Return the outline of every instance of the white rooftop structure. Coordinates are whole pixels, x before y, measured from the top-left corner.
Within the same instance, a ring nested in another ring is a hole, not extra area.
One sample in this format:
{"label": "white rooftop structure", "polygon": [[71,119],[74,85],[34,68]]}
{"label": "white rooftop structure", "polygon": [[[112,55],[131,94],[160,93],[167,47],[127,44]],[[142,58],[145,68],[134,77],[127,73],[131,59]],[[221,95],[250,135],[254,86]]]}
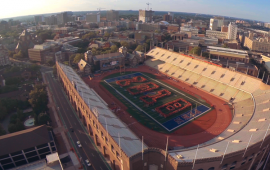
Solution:
{"label": "white rooftop structure", "polygon": [[[91,110],[94,114],[95,112],[99,121],[105,128],[107,123],[108,130],[107,128],[109,135],[113,137],[115,141],[119,141],[119,136],[118,138],[119,134],[120,136],[121,149],[130,157],[135,154],[141,151],[142,149],[142,142],[127,126],[127,125],[122,122],[108,107],[108,104],[91,88],[80,78],[72,68],[66,65],[59,63],[59,65],[70,81],[71,82],[73,82],[77,90],[81,97]],[[144,143],[144,148],[148,148],[147,147]]]}

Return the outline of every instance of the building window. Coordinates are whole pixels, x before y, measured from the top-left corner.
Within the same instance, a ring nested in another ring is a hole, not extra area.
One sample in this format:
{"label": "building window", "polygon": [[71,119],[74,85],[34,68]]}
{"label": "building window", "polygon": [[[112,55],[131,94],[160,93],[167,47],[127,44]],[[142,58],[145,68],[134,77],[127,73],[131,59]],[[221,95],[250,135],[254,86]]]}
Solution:
{"label": "building window", "polygon": [[115,152],[114,147],[115,146],[111,145],[111,150],[114,154]]}
{"label": "building window", "polygon": [[119,160],[120,160],[120,155],[116,150],[116,155]]}
{"label": "building window", "polygon": [[212,167],[207,170],[214,170],[216,168]]}

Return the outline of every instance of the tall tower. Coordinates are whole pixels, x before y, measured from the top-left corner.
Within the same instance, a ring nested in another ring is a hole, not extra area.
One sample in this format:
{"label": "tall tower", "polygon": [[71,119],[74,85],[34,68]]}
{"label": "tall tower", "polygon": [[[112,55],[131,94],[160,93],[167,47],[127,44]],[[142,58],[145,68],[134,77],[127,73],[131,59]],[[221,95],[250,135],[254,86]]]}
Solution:
{"label": "tall tower", "polygon": [[231,22],[229,25],[228,30],[228,39],[235,40],[237,35],[237,29],[238,29],[236,24]]}
{"label": "tall tower", "polygon": [[147,10],[139,10],[139,17],[138,21],[142,21],[143,23],[152,22],[153,20],[154,11],[150,10],[149,11]]}

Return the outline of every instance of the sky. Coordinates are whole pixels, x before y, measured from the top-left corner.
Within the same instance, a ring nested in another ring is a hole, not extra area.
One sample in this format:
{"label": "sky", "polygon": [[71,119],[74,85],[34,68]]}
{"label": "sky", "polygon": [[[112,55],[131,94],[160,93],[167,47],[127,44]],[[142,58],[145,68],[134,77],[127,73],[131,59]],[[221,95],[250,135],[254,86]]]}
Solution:
{"label": "sky", "polygon": [[267,8],[270,4],[270,0],[1,0],[0,4],[1,8],[0,13],[0,18],[6,18],[18,16],[30,15],[48,13],[53,13],[65,11],[93,11],[98,9],[96,8],[106,8],[104,10],[108,10],[112,9],[117,10],[136,10],[148,8],[146,4],[148,1],[150,4],[150,8],[155,11],[161,11],[184,12],[207,14],[226,16],[236,17],[267,22],[270,22],[270,12]]}

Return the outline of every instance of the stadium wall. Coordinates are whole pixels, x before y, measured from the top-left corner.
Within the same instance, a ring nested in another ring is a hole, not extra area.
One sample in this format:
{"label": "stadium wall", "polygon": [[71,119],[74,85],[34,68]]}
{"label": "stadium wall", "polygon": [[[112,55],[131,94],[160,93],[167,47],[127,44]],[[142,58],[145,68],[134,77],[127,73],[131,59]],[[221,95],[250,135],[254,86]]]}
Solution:
{"label": "stadium wall", "polygon": [[[165,152],[165,150],[157,148],[150,148],[144,149],[143,153],[141,152],[129,157],[121,149],[118,144],[110,135],[106,136],[106,128],[98,121],[96,117],[85,103],[73,85],[62,70],[58,63],[56,63],[58,75],[65,91],[72,105],[81,119],[82,122],[87,129],[91,137],[93,137],[96,145],[105,158],[110,159],[112,170],[152,170],[151,167],[155,170],[190,170],[193,166],[193,162],[181,161],[175,159],[169,154]],[[196,159],[195,165],[193,169],[198,170],[214,170],[221,169],[219,170],[240,169],[254,169],[258,168],[259,163],[265,161],[269,151],[269,145],[270,139],[267,135],[262,146],[261,147],[261,142],[250,144],[246,151],[244,149],[228,154],[221,152],[219,157],[204,158]],[[194,151],[194,158],[189,158],[194,161],[195,155]],[[204,146],[210,149],[211,145],[209,146]],[[224,154],[225,154],[223,161],[222,160]],[[246,143],[241,145],[247,145]],[[194,148],[189,150],[194,150]]]}

